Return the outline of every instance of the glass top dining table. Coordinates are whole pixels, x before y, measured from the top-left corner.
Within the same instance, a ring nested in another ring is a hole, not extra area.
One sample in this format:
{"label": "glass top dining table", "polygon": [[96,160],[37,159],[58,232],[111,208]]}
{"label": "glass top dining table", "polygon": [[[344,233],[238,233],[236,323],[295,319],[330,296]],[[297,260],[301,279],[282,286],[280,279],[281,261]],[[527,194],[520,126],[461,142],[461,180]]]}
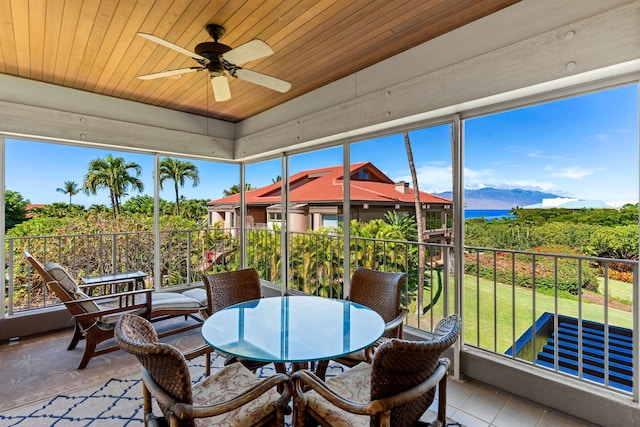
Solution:
{"label": "glass top dining table", "polygon": [[367,307],[353,302],[310,296],[285,296],[263,298],[234,305],[214,313],[202,325],[202,335],[205,341],[216,350],[244,359],[268,362],[284,362],[299,363],[326,360],[355,352],[369,346],[382,336],[384,328],[384,322],[380,315]]}

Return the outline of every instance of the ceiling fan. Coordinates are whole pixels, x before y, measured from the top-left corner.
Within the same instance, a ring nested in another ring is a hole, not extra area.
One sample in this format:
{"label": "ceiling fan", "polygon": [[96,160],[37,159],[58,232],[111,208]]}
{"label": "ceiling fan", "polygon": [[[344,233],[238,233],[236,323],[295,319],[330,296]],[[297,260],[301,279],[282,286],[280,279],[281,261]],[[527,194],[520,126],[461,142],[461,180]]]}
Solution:
{"label": "ceiling fan", "polygon": [[190,51],[151,34],[137,33],[137,35],[193,58],[201,66],[170,70],[138,76],[139,79],[147,80],[165,77],[181,75],[187,73],[208,70],[212,85],[215,100],[219,102],[229,100],[231,96],[229,85],[225,71],[232,76],[283,93],[287,92],[292,87],[289,82],[264,74],[241,67],[239,65],[271,55],[273,51],[268,44],[258,39],[252,40],[234,49],[217,41],[225,34],[225,29],[221,26],[214,24],[207,24],[206,30],[215,42],[204,42],[195,46],[194,52]]}

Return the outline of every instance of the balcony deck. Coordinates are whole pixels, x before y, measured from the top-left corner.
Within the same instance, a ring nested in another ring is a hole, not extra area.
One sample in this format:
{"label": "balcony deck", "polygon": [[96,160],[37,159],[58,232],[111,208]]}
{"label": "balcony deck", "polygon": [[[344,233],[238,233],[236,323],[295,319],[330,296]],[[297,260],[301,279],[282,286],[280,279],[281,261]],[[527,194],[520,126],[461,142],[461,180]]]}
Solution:
{"label": "balcony deck", "polygon": [[[139,364],[133,355],[118,351],[93,358],[84,370],[76,369],[82,354],[82,342],[74,352],[65,350],[73,331],[68,329],[0,345],[0,365],[2,369],[2,380],[0,384],[0,413],[8,409],[95,384],[103,383],[110,378],[136,374],[139,370]],[[448,391],[448,416],[467,427],[540,426],[573,427],[595,425],[509,394],[486,385],[472,381],[457,381],[450,377]],[[179,334],[162,339],[184,350],[196,347],[203,342],[198,329]],[[158,325],[158,329],[174,327],[166,323]]]}

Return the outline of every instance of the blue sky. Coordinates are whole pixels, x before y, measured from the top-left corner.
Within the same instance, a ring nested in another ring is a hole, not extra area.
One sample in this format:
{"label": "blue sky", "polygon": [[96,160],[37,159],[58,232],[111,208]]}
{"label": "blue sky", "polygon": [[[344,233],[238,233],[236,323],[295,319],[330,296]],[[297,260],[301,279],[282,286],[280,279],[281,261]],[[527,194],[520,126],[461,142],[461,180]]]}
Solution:
{"label": "blue sky", "polygon": [[[638,198],[638,115],[638,85],[633,85],[508,112],[466,120],[465,125],[465,187],[471,189],[487,187],[528,189],[591,200],[636,202]],[[153,156],[149,155],[7,139],[5,146],[6,168],[5,172],[6,188],[19,192],[33,203],[68,202],[68,196],[55,190],[67,181],[83,182],[88,163],[93,159],[112,154],[140,164],[146,194],[153,195]],[[448,124],[411,132],[410,136],[421,191],[440,192],[451,190],[451,153]],[[402,134],[353,143],[350,152],[352,162],[371,161],[392,179],[411,181]],[[222,197],[222,191],[239,182],[239,169],[237,165],[191,160],[199,168],[201,184],[193,189],[190,182],[179,192],[187,198],[212,199]],[[318,167],[342,164],[342,146],[290,157],[291,173]],[[270,184],[281,172],[279,159],[247,166],[246,180],[255,187]],[[107,190],[95,196],[75,195],[73,201],[86,207],[95,204],[109,204]],[[160,196],[168,201],[173,199],[172,182]]]}

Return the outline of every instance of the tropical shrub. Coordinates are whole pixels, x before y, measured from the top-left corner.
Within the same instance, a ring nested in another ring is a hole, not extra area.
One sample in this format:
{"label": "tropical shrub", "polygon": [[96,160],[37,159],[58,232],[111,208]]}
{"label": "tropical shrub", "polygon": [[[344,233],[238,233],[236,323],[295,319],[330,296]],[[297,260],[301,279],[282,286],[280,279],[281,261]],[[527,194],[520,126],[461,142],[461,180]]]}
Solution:
{"label": "tropical shrub", "polygon": [[535,252],[540,252],[542,255],[492,252],[488,253],[471,253],[465,254],[465,273],[475,275],[490,281],[495,280],[499,283],[521,287],[539,290],[555,291],[555,289],[576,295],[580,286],[584,289],[594,291],[598,290],[597,270],[583,261],[573,258],[561,256],[553,256],[560,254],[577,254],[575,250],[567,246],[557,245],[536,247]]}

